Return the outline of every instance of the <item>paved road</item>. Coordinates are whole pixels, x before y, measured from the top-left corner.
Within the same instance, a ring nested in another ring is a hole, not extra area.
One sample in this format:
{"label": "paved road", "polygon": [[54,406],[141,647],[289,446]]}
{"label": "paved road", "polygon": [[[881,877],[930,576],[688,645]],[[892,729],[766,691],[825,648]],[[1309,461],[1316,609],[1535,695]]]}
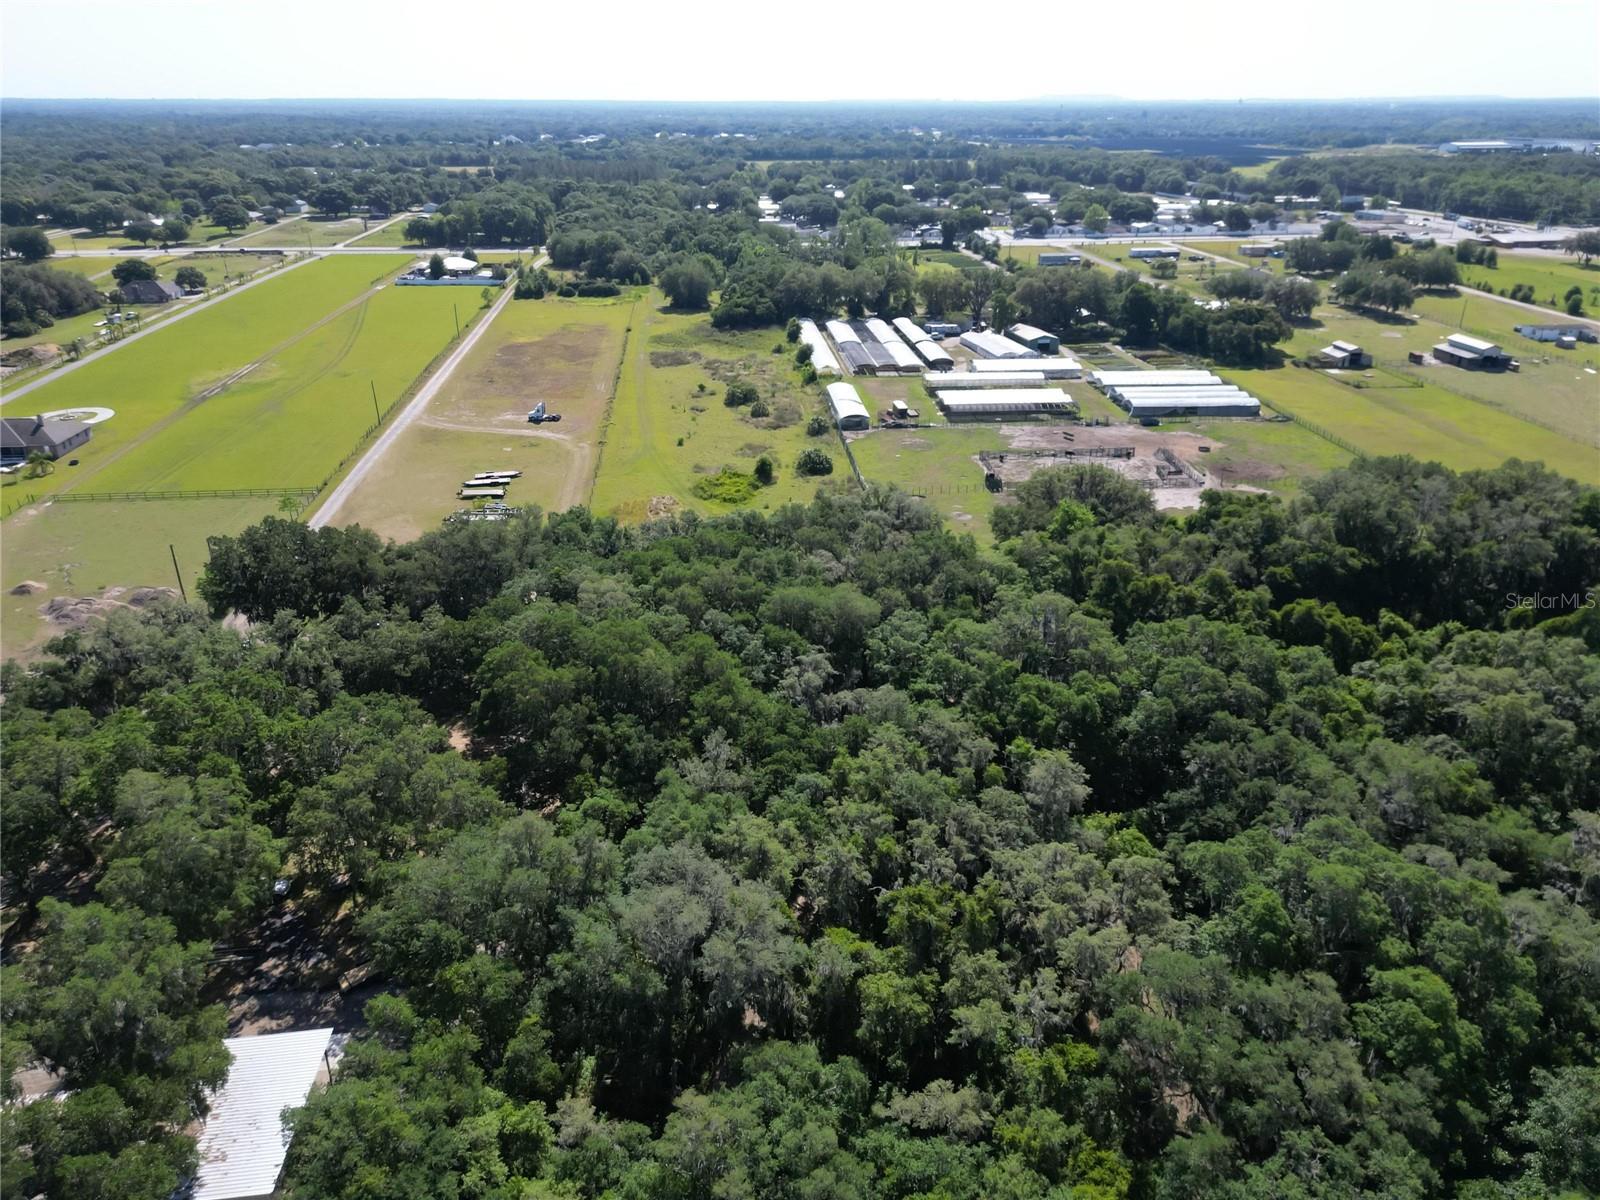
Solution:
{"label": "paved road", "polygon": [[[458,346],[329,495],[307,523],[313,529],[327,525],[411,423],[420,416],[514,295],[514,283],[508,282],[491,308],[466,335]],[[542,256],[532,264],[536,268],[548,260]]]}
{"label": "paved road", "polygon": [[76,361],[67,363],[50,371],[40,378],[7,391],[0,398],[0,405],[8,404],[101,358],[153,334],[161,332],[197,313],[268,281],[309,262],[310,257],[289,263],[286,267],[267,272],[216,296],[194,303],[168,318],[85,355]]}

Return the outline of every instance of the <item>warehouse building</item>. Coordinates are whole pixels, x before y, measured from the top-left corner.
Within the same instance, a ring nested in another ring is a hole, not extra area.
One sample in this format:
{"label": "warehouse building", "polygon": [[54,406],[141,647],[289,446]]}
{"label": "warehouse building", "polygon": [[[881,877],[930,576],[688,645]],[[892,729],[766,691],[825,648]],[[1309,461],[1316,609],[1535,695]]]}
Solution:
{"label": "warehouse building", "polygon": [[843,373],[840,362],[814,322],[808,319],[799,321],[799,340],[812,349],[810,363],[818,375],[839,375]]}
{"label": "warehouse building", "polygon": [[828,385],[826,393],[837,427],[843,431],[866,430],[871,426],[870,416],[857,391],[852,385],[842,382],[836,382]]}
{"label": "warehouse building", "polygon": [[929,390],[946,389],[977,390],[984,389],[1030,387],[1044,387],[1048,383],[1045,372],[1033,370],[1027,364],[1007,362],[1014,369],[1004,372],[951,372],[936,374],[924,374],[922,380]]}
{"label": "warehouse building", "polygon": [[1089,374],[1089,380],[1102,390],[1110,393],[1115,389],[1126,386],[1140,387],[1214,385],[1223,382],[1213,372],[1199,369],[1170,369],[1166,370],[1130,370],[1094,371]]}
{"label": "warehouse building", "polygon": [[1035,387],[1031,388],[991,388],[967,390],[941,390],[935,393],[940,405],[951,419],[967,417],[1022,415],[1072,415],[1075,411],[1075,403],[1067,393],[1058,388]]}
{"label": "warehouse building", "polygon": [[1065,252],[1055,253],[1045,252],[1038,255],[1038,265],[1042,267],[1048,266],[1075,265],[1082,263],[1083,259],[1080,254]]}
{"label": "warehouse building", "polygon": [[898,335],[885,321],[873,317],[865,322],[866,331],[888,354],[891,360],[890,371],[901,374],[919,374],[923,368],[923,361]]}
{"label": "warehouse building", "polygon": [[1131,259],[1140,260],[1172,259],[1177,260],[1180,256],[1179,250],[1171,247],[1137,247],[1129,250],[1127,257]]}
{"label": "warehouse building", "polygon": [[1157,419],[1188,416],[1223,417],[1258,417],[1260,410],[1259,400],[1240,389],[1226,385],[1190,389],[1161,387],[1146,389],[1129,388],[1118,391],[1115,400],[1136,420]]}
{"label": "warehouse building", "polygon": [[942,371],[951,369],[954,365],[954,360],[928,333],[908,318],[900,317],[894,319],[893,325],[895,329],[925,363],[935,370]]}
{"label": "warehouse building", "polygon": [[1039,353],[998,333],[991,331],[972,331],[961,335],[960,344],[981,358],[994,359],[1021,358],[1038,358]]}
{"label": "warehouse building", "polygon": [[1004,373],[1020,369],[1030,372],[1038,372],[1051,379],[1076,379],[1082,377],[1082,364],[1071,356],[1058,356],[1049,359],[1029,360],[1025,366],[1019,367],[1013,360],[972,360],[969,364],[969,371],[981,374]]}
{"label": "warehouse building", "polygon": [[1017,323],[1009,327],[1006,332],[1009,338],[1043,355],[1055,355],[1060,349],[1060,340],[1058,336],[1033,326],[1021,323]]}
{"label": "warehouse building", "polygon": [[1496,344],[1464,334],[1450,334],[1444,342],[1433,346],[1431,353],[1437,361],[1470,370],[1502,370],[1512,368],[1515,364],[1514,359]]}
{"label": "warehouse building", "polygon": [[840,357],[851,374],[876,374],[876,366],[856,332],[848,323],[837,320],[829,320],[826,324],[827,334],[837,348]]}

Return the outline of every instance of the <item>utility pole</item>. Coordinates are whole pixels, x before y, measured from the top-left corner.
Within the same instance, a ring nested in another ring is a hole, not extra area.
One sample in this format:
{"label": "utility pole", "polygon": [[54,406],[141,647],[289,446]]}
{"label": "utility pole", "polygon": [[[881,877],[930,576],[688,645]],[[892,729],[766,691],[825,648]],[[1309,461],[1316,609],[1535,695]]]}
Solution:
{"label": "utility pole", "polygon": [[186,591],[176,557],[174,544],[169,543],[169,550],[174,568],[175,576],[180,593],[185,603],[187,603],[187,598]]}
{"label": "utility pole", "polygon": [[375,415],[375,423],[381,423],[381,415],[375,389],[375,381],[369,379],[369,386],[370,386]]}
{"label": "utility pole", "polygon": [[454,302],[452,306],[455,320],[456,337],[459,339],[460,331],[458,305],[457,306]]}

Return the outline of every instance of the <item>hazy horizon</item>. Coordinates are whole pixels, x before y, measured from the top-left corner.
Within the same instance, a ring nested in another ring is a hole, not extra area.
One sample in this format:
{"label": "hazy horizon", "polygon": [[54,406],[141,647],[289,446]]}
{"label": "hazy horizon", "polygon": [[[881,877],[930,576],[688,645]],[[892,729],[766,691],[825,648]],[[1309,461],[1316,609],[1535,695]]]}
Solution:
{"label": "hazy horizon", "polygon": [[[215,5],[207,0],[147,0],[136,12],[149,32],[129,26],[130,8],[113,0],[8,0],[0,14],[0,95],[16,100],[421,100],[493,102],[788,103],[1116,103],[1370,100],[1587,99],[1600,95],[1600,0],[1540,0],[1511,14],[1493,0],[1466,0],[1445,10],[1421,0],[1395,0],[1380,13],[1347,19],[1308,9],[1223,21],[1174,2],[1145,7],[1136,20],[1103,11],[1053,23],[1041,18],[980,18],[949,0],[935,0],[915,10],[853,10],[836,30],[823,12],[800,14],[709,0],[691,10],[612,8],[600,29],[586,8],[538,11],[493,0],[466,0],[451,7],[449,30],[440,30],[440,10],[413,0],[359,0],[335,8],[308,0],[288,0],[272,8]],[[1505,36],[1511,27],[1541,30],[1538,43]]]}

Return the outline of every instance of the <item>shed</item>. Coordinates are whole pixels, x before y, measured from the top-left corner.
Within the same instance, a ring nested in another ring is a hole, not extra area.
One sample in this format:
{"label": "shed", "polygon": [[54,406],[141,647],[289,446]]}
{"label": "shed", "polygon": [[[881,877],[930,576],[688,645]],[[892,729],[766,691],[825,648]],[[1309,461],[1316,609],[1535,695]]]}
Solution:
{"label": "shed", "polygon": [[252,1200],[273,1196],[288,1151],[288,1136],[282,1118],[283,1110],[303,1106],[323,1066],[334,1031],[330,1027],[303,1031],[230,1038],[223,1042],[233,1060],[222,1086],[211,1098],[210,1111],[198,1140],[198,1168],[190,1200]]}
{"label": "shed", "polygon": [[1058,336],[1033,326],[1018,322],[1007,329],[1007,336],[1042,355],[1053,355],[1058,352],[1061,340]]}
{"label": "shed", "polygon": [[837,427],[841,430],[865,430],[870,428],[870,416],[856,389],[848,383],[836,382],[827,386],[826,393]]}
{"label": "shed", "polygon": [[1372,362],[1372,356],[1357,345],[1347,341],[1337,340],[1317,352],[1318,358],[1324,366],[1338,368],[1357,369],[1370,366]]}
{"label": "shed", "polygon": [[456,276],[474,274],[479,268],[479,263],[472,259],[462,256],[450,256],[443,259],[443,268],[446,274]]}
{"label": "shed", "polygon": [[1030,360],[1021,364],[1011,360],[972,360],[969,364],[969,371],[980,374],[1006,373],[1021,370],[1036,372],[1053,379],[1076,379],[1082,376],[1082,367],[1079,361],[1069,356],[1057,356],[1048,359]]}
{"label": "shed", "polygon": [[923,375],[923,382],[930,390],[943,389],[972,390],[1046,386],[1047,376],[1043,371],[1031,369],[1031,363],[1009,361],[1003,364],[1013,369],[1003,372],[951,372]]}

